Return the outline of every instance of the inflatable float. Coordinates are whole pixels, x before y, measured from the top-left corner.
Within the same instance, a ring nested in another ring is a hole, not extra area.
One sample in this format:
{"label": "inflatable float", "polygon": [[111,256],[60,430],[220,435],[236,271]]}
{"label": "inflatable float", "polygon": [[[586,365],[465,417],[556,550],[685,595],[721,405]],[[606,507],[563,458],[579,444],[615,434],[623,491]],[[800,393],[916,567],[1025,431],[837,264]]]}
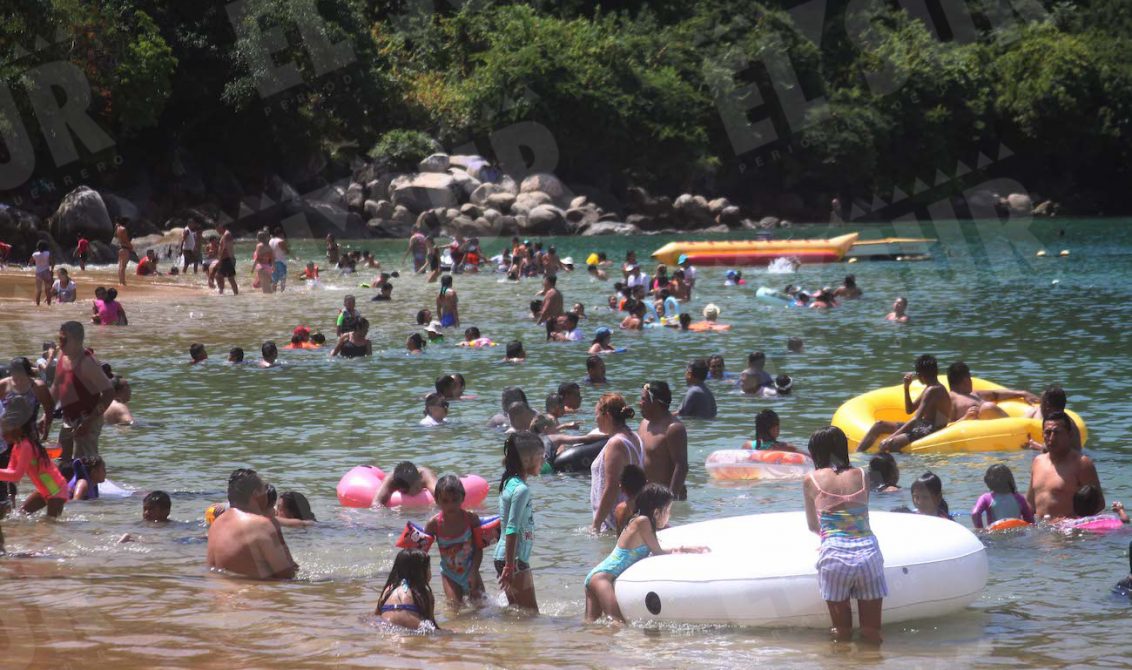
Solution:
{"label": "inflatable float", "polygon": [[1057,528],[1064,532],[1080,531],[1094,533],[1107,533],[1123,529],[1125,524],[1117,517],[1110,514],[1100,514],[1092,516],[1073,519],[1065,519],[1056,524]]}
{"label": "inflatable float", "polygon": [[552,456],[553,451],[548,447],[546,461],[551,467],[553,472],[574,473],[589,473],[592,462],[603,449],[608,438],[603,438],[596,441],[568,447],[556,456]]}
{"label": "inflatable float", "polygon": [[[614,583],[619,607],[627,619],[769,627],[830,627],[828,607],[820,596],[815,565],[820,538],[809,530],[803,511],[726,518],[667,529],[658,533],[662,546],[708,546],[712,551],[704,554],[673,554],[646,558],[626,570]],[[946,615],[966,608],[984,591],[989,568],[985,548],[969,529],[948,520],[913,514],[870,512],[870,521],[885,559],[885,573],[889,596],[883,600],[883,622],[887,624]]]}
{"label": "inflatable float", "polygon": [[[1007,418],[955,422],[905,447],[902,453],[939,453],[1015,451],[1023,447],[1030,438],[1040,443],[1043,439],[1041,425],[1039,420],[1023,416],[1031,406],[1022,400],[1008,400],[996,404],[1008,414]],[[851,450],[855,449],[876,420],[906,422],[910,417],[904,410],[903,386],[897,385],[871,391],[851,399],[838,408],[831,423],[846,432]],[[974,390],[988,390],[1003,389],[1000,385],[977,378],[971,378]],[[1080,429],[1082,446],[1088,440],[1086,427],[1080,416],[1070,410],[1066,412]],[[914,400],[923,391],[923,385],[916,381],[911,385],[911,395]],[[941,383],[947,388],[946,378],[941,378]]]}
{"label": "inflatable float", "polygon": [[[366,508],[373,506],[376,495],[386,475],[381,469],[375,466],[362,465],[354,467],[341,478],[336,489],[339,502],[345,507]],[[464,487],[466,496],[462,508],[471,509],[480,506],[486,498],[488,491],[488,482],[477,475],[465,475],[459,478]],[[432,493],[425,489],[413,496],[403,496],[401,492],[394,492],[386,507],[423,507],[435,505]]]}
{"label": "inflatable float", "polygon": [[780,480],[800,479],[815,469],[812,460],[808,455],[798,452],[770,450],[733,449],[712,452],[705,461],[705,468],[713,479],[728,481],[741,480],[758,480],[763,479]]}
{"label": "inflatable float", "polygon": [[658,262],[668,265],[676,265],[679,258],[684,255],[693,265],[708,266],[748,266],[769,265],[775,258],[790,257],[801,263],[828,263],[840,261],[844,257],[858,237],[858,233],[850,233],[829,239],[787,240],[703,241],[682,241],[670,242],[651,254]]}
{"label": "inflatable float", "polygon": [[756,291],[755,296],[757,300],[770,305],[778,307],[798,307],[797,303],[793,298],[779,290],[764,286],[760,286]]}
{"label": "inflatable float", "polygon": [[731,330],[731,324],[724,324],[706,320],[689,324],[688,330],[694,332],[725,332]]}
{"label": "inflatable float", "polygon": [[986,531],[997,532],[1004,532],[1014,530],[1023,529],[1034,525],[1022,519],[1014,518],[1007,518],[995,521],[986,527]]}

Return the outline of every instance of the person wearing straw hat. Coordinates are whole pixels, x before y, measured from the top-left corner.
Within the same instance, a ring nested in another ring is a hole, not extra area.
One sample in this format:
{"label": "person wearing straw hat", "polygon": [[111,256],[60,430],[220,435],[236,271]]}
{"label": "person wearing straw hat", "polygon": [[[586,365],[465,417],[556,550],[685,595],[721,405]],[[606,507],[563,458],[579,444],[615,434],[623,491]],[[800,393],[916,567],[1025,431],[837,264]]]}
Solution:
{"label": "person wearing straw hat", "polygon": [[0,481],[18,483],[26,474],[36,489],[26,500],[22,508],[24,514],[31,514],[45,507],[49,517],[59,517],[70,494],[68,485],[40,440],[35,424],[35,406],[23,396],[15,396],[4,406],[4,413],[0,418],[0,428],[4,441],[12,446],[8,467],[0,470]]}

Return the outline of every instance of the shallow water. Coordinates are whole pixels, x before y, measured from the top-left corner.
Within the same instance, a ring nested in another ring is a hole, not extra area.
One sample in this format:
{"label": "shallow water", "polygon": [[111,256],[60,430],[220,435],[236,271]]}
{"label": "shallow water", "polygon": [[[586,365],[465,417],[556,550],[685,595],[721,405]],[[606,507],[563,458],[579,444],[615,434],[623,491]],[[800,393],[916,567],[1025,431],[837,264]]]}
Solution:
{"label": "shallow water", "polygon": [[[2,523],[9,556],[0,560],[3,667],[39,667],[58,662],[113,664],[122,668],[163,666],[580,667],[821,667],[1124,666],[1132,649],[1124,624],[1130,605],[1108,591],[1127,569],[1128,532],[1099,537],[1064,537],[1040,531],[987,538],[991,583],[973,607],[952,617],[888,626],[882,651],[832,646],[820,630],[762,631],[723,627],[582,626],[582,578],[614,542],[588,535],[588,478],[545,476],[534,487],[538,531],[532,560],[542,616],[529,618],[492,605],[481,612],[439,613],[446,635],[423,637],[384,629],[369,618],[394,553],[392,543],[407,519],[425,521],[423,513],[341,509],[333,489],[342,473],[360,462],[390,466],[407,457],[440,471],[498,476],[502,437],[484,426],[506,385],[521,384],[535,405],[560,382],[585,376],[583,345],[547,344],[525,315],[537,282],[508,283],[491,274],[457,276],[463,323],[500,342],[523,338],[530,357],[525,366],[501,366],[501,348],[473,351],[446,344],[409,359],[402,348],[418,308],[431,305],[437,288],[418,277],[395,278],[394,303],[360,303],[373,325],[374,356],[366,361],[328,361],[325,352],[281,352],[287,367],[273,371],[224,366],[227,348],[241,345],[252,360],[264,338],[286,343],[292,327],[302,322],[332,333],[337,306],[361,279],[325,276],[321,289],[293,285],[282,296],[253,293],[242,261],[240,297],[188,294],[157,302],[133,303],[124,291],[131,327],[88,330],[88,344],[133,382],[136,427],[105,430],[101,445],[115,483],[142,491],[158,488],[173,492],[173,524],[163,529],[141,525],[139,498],[69,505],[60,524],[11,517]],[[796,481],[725,487],[710,482],[702,466],[705,455],[751,437],[755,412],[770,405],[783,417],[783,437],[800,445],[846,399],[864,390],[897,383],[918,353],[934,352],[944,364],[962,356],[978,376],[1034,391],[1061,382],[1089,426],[1088,452],[1095,458],[1109,501],[1128,496],[1130,384],[1122,374],[1129,347],[1132,235],[1123,221],[1035,222],[1013,246],[1000,240],[993,224],[947,224],[926,232],[945,240],[930,261],[804,267],[793,276],[746,270],[746,287],[723,288],[721,269],[701,269],[693,313],[714,301],[734,328],[730,333],[615,332],[615,344],[630,351],[607,359],[612,388],[635,398],[643,382],[660,377],[679,390],[687,359],[721,352],[732,372],[741,370],[748,351],[765,349],[773,367],[795,377],[795,397],[776,401],[746,399],[725,384],[714,385],[721,415],[714,422],[690,422],[689,502],[674,505],[673,523],[801,507]],[[280,489],[305,491],[321,524],[285,533],[302,572],[293,583],[260,584],[210,575],[205,568],[203,509],[223,497],[227,473],[239,466],[255,466]],[[929,468],[940,475],[953,510],[968,510],[982,490],[982,472],[992,462],[1007,462],[1024,489],[1032,454],[1020,453],[899,457],[904,484]],[[759,284],[833,285],[848,271],[855,272],[866,296],[828,313],[767,308],[752,297]],[[8,301],[0,311],[1,355],[32,354],[63,320],[85,315],[86,304],[45,309]],[[415,425],[433,380],[445,372],[463,372],[476,399],[453,403],[450,426],[426,430]],[[585,330],[616,323],[604,304],[610,286],[577,272],[559,278],[567,302],[582,301],[590,316]],[[580,261],[593,249],[619,260],[630,247],[645,255],[667,238],[558,239],[559,251]],[[895,295],[907,295],[914,322],[902,328],[882,321]],[[404,242],[366,242],[388,268],[399,268]],[[189,343],[205,342],[212,358],[202,368],[186,366]],[[908,494],[873,497],[878,510],[911,503]],[[107,275],[77,276],[82,298]],[[1072,251],[1068,258],[1034,259],[1037,248]],[[805,338],[805,354],[786,354],[788,336]],[[298,245],[303,259],[322,255],[316,242]],[[825,228],[793,228],[790,235],[820,237]],[[127,531],[140,541],[116,544]],[[586,407],[598,396],[587,388]]]}

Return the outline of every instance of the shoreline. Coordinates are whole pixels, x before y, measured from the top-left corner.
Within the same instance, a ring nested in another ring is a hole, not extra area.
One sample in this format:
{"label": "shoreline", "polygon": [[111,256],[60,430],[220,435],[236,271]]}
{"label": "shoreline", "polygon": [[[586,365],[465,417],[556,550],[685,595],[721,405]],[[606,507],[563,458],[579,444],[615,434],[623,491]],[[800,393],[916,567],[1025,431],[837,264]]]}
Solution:
{"label": "shoreline", "polygon": [[[119,298],[135,302],[153,302],[171,297],[208,293],[207,284],[202,272],[200,285],[171,282],[168,276],[145,277],[128,274],[126,286],[118,286],[116,267],[101,266],[83,271],[68,265],[72,280],[78,287],[77,303],[84,303],[93,299],[96,286],[119,289]],[[0,301],[16,301],[22,303],[34,303],[35,293],[35,278],[32,269],[15,269],[10,266],[0,270]]]}

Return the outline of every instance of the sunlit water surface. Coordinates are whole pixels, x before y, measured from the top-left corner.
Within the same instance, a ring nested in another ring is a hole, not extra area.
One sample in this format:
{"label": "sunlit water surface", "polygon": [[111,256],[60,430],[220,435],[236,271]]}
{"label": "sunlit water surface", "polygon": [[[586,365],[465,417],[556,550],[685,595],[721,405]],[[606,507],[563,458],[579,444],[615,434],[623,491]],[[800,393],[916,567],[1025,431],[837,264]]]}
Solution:
{"label": "sunlit water surface", "polygon": [[[538,528],[533,560],[542,616],[528,618],[497,606],[439,617],[446,634],[423,637],[385,630],[369,617],[394,554],[393,541],[408,518],[424,522],[424,513],[344,509],[336,502],[334,484],[353,465],[413,460],[442,472],[473,472],[497,480],[502,436],[485,426],[505,385],[520,384],[537,404],[560,382],[584,377],[585,346],[547,343],[526,314],[538,282],[510,283],[491,273],[457,276],[463,322],[497,341],[523,339],[530,357],[525,366],[500,365],[501,348],[475,351],[455,347],[457,332],[421,357],[407,357],[402,346],[419,307],[431,306],[437,289],[418,276],[395,279],[394,303],[371,303],[359,280],[325,273],[322,288],[311,290],[294,281],[283,296],[253,293],[242,261],[240,297],[187,293],[168,300],[132,303],[124,291],[131,327],[89,330],[88,345],[133,382],[137,427],[105,430],[101,446],[113,481],[141,492],[157,488],[173,493],[173,523],[160,529],[140,523],[141,497],[69,505],[60,524],[11,517],[3,522],[9,556],[0,560],[3,667],[43,667],[57,662],[125,668],[182,665],[204,667],[413,666],[520,667],[807,667],[1126,666],[1131,649],[1126,622],[1130,603],[1111,595],[1110,586],[1127,572],[1128,532],[1099,537],[1064,537],[1041,531],[986,538],[991,568],[989,586],[972,608],[948,618],[888,626],[882,651],[831,646],[821,630],[766,631],[724,627],[582,626],[583,575],[609,552],[614,539],[589,535],[588,478],[548,475],[533,484]],[[722,269],[701,269],[692,312],[714,301],[735,329],[725,334],[678,333],[667,329],[614,335],[629,352],[607,359],[612,388],[635,398],[646,379],[666,379],[680,392],[686,360],[719,352],[737,374],[750,350],[766,350],[773,368],[796,378],[794,397],[775,401],[747,399],[726,384],[714,384],[720,418],[690,423],[689,502],[674,505],[673,524],[733,515],[801,509],[797,482],[723,487],[710,481],[701,465],[708,454],[751,437],[755,412],[771,406],[782,416],[784,437],[802,445],[845,399],[871,388],[898,383],[916,355],[931,351],[945,364],[961,356],[979,376],[1033,391],[1060,381],[1089,426],[1089,445],[1110,501],[1130,493],[1128,326],[1132,321],[1132,237],[1123,221],[1037,222],[1012,246],[995,237],[995,224],[940,226],[933,261],[804,267],[793,276],[749,268],[744,287],[724,288]],[[212,575],[205,569],[204,507],[223,498],[227,474],[252,465],[283,490],[305,491],[321,523],[285,534],[302,571],[294,582],[259,584]],[[228,348],[239,345],[254,359],[263,339],[285,343],[293,326],[306,323],[332,334],[336,309],[351,290],[373,325],[373,359],[328,361],[326,352],[282,352],[285,368],[268,371],[223,365]],[[953,510],[971,509],[989,463],[1005,461],[1025,487],[1032,453],[900,457],[903,484],[929,469],[941,475]],[[835,285],[847,271],[855,272],[865,297],[827,313],[769,308],[752,298],[758,285]],[[84,316],[87,304],[41,309],[9,301],[1,311],[5,356],[34,353],[64,319]],[[449,427],[419,429],[423,399],[438,374],[462,371],[477,398],[454,403]],[[617,323],[604,304],[611,287],[579,271],[559,279],[568,303],[583,302],[589,315],[585,330]],[[616,260],[632,247],[644,257],[667,238],[556,239],[561,254],[582,261],[590,251],[603,250]],[[363,242],[389,269],[400,268],[404,242]],[[895,296],[908,296],[913,324],[897,327],[882,320]],[[211,357],[204,366],[186,366],[189,343],[205,342]],[[876,510],[911,503],[906,494],[872,498]],[[1071,250],[1069,258],[1034,259],[1037,249]],[[322,256],[319,243],[298,244],[301,259]],[[789,336],[804,337],[805,354],[786,354]],[[78,274],[82,298],[99,279]],[[815,237],[827,230],[794,228],[789,235]],[[584,390],[587,409],[598,393]],[[128,531],[138,542],[116,543]],[[501,241],[484,241],[493,254]],[[497,509],[493,491],[485,510]]]}

